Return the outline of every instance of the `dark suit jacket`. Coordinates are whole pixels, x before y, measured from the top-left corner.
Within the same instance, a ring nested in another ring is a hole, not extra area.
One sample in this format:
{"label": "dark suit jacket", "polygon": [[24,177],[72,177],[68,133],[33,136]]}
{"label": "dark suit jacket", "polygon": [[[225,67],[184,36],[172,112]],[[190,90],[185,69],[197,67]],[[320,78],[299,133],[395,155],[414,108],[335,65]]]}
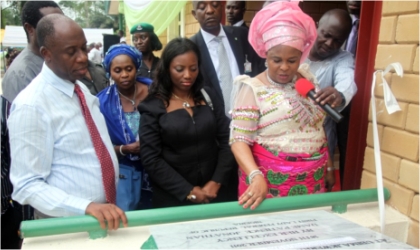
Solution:
{"label": "dark suit jacket", "polygon": [[[257,75],[265,70],[264,60],[258,56],[251,46],[248,41],[248,30],[242,27],[226,26],[222,26],[225,32],[237,62],[240,74],[244,74],[245,55],[247,55],[247,60],[252,63],[252,71],[249,75],[252,77]],[[190,38],[193,42],[197,44],[200,50],[201,58],[201,64],[200,71],[204,77],[205,85],[210,86],[223,101],[223,97],[217,74],[213,64],[206,44],[200,29],[200,31]]]}
{"label": "dark suit jacket", "polygon": [[242,27],[247,28],[245,29],[249,29],[249,28],[244,21],[241,26]]}
{"label": "dark suit jacket", "polygon": [[97,95],[100,91],[109,86],[109,81],[107,77],[106,78],[106,73],[102,65],[94,63],[95,62],[89,61],[88,62],[88,70],[92,79],[92,80],[88,79],[86,76],[79,80],[87,86],[89,90],[92,95]]}

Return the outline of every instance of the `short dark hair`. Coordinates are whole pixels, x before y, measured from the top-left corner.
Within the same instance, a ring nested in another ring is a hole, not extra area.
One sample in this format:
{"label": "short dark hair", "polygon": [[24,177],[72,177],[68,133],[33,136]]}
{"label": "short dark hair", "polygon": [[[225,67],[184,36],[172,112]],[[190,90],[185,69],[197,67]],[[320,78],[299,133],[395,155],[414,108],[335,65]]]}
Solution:
{"label": "short dark hair", "polygon": [[36,30],[37,40],[39,47],[45,46],[46,47],[52,46],[54,43],[54,39],[50,39],[55,36],[55,31],[54,24],[60,19],[66,19],[73,20],[68,17],[60,14],[51,14],[44,17],[39,21],[38,26]]}
{"label": "short dark hair", "polygon": [[241,4],[239,5],[241,8],[245,8],[246,6],[246,1],[236,1]]}
{"label": "short dark hair", "polygon": [[[24,5],[21,12],[21,16],[22,26],[26,23],[30,24],[33,28],[36,28],[38,23],[43,16],[41,12],[40,13],[40,9],[47,7],[60,8],[56,2],[54,1],[27,1]],[[24,29],[27,37],[28,43],[29,41],[29,36],[26,30],[27,29]]]}
{"label": "short dark hair", "polygon": [[[168,43],[163,51],[161,55],[161,59],[158,65],[154,75],[154,79],[152,84],[149,90],[149,97],[156,97],[161,98],[164,102],[166,106],[169,106],[169,101],[171,97],[172,93],[173,84],[171,80],[170,71],[170,65],[173,59],[178,56],[186,53],[192,51],[197,57],[199,70],[201,63],[200,53],[198,47],[195,43],[190,40],[186,38],[175,38]],[[203,86],[203,78],[200,70],[194,84],[193,84],[191,88],[191,93],[193,96],[194,102],[197,103],[201,102],[203,98],[200,91]]]}

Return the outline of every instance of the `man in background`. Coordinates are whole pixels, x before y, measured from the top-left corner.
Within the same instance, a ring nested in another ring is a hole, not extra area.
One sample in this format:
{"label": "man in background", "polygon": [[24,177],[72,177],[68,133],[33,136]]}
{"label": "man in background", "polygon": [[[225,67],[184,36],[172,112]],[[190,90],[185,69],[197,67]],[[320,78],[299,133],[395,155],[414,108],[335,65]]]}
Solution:
{"label": "man in background", "polygon": [[81,82],[85,84],[85,85],[89,90],[92,95],[96,95],[101,91],[107,87],[109,86],[109,80],[106,76],[106,73],[102,65],[103,64],[99,64],[92,62],[94,61],[88,61],[88,70],[83,78],[80,79]]}
{"label": "man in background", "polygon": [[102,58],[101,53],[99,49],[100,49],[99,43],[92,43],[88,46],[91,48],[89,53],[88,56],[89,60],[97,64],[101,64],[102,60]]}
{"label": "man in background", "polygon": [[27,47],[23,49],[21,53],[17,56],[6,72],[2,81],[2,89],[3,95],[9,102],[13,102],[17,95],[38,75],[42,68],[43,60],[40,54],[36,36],[36,28],[39,21],[42,17],[54,13],[64,14],[55,1],[27,1],[23,6],[21,14],[22,25],[25,31],[27,37],[28,43]]}
{"label": "man in background", "polygon": [[[222,12],[223,10],[222,3],[217,1],[193,1],[193,8],[192,13],[195,18],[200,24],[200,31],[190,38],[199,47],[201,56],[201,65],[200,69],[206,84],[216,92],[220,102],[224,104],[225,112],[229,118],[230,104],[230,98],[232,90],[233,80],[236,76],[243,74],[254,76],[265,70],[263,59],[259,57],[250,45],[248,41],[248,30],[241,27],[225,26],[221,25]],[[237,172],[233,170],[229,177],[230,185],[222,199],[224,201],[232,201],[237,200],[238,181]]]}
{"label": "man in background", "polygon": [[241,26],[247,28],[249,28],[248,27],[243,19],[245,11],[246,11],[246,2],[244,1],[227,1],[225,9],[227,21],[229,22],[231,26]]}
{"label": "man in background", "polygon": [[101,56],[101,63],[102,61],[103,56],[104,58],[103,50],[103,46],[101,42],[98,42],[97,44],[99,52],[100,50]]}
{"label": "man in background", "polygon": [[[338,9],[334,9],[326,12],[321,18],[317,30],[317,38],[305,62],[309,64],[310,70],[316,77],[320,85],[320,89],[316,94],[317,102],[323,104],[328,103],[334,108],[341,112],[347,106],[357,91],[357,87],[354,81],[354,60],[352,54],[341,49],[351,30],[352,25],[350,15],[344,10]],[[337,144],[336,124],[330,117],[326,117],[324,127],[327,135],[330,157],[333,162],[334,151]],[[340,168],[341,181],[344,173],[344,168]],[[340,156],[343,152],[345,158],[345,152],[340,151]]]}
{"label": "man in background", "polygon": [[351,52],[355,57],[356,53],[359,27],[360,15],[361,1],[346,1],[348,11],[351,17],[352,21],[352,28],[350,33],[346,42],[345,50]]}
{"label": "man in background", "polygon": [[203,75],[206,84],[213,88],[224,105],[226,115],[230,110],[230,97],[232,89],[233,79],[237,76],[243,74],[254,76],[265,70],[263,59],[259,57],[250,45],[248,41],[248,30],[240,27],[226,26],[221,26],[222,12],[222,3],[217,1],[193,1],[193,8],[192,13],[195,18],[200,24],[200,31],[190,38],[200,49],[202,61],[200,71]]}

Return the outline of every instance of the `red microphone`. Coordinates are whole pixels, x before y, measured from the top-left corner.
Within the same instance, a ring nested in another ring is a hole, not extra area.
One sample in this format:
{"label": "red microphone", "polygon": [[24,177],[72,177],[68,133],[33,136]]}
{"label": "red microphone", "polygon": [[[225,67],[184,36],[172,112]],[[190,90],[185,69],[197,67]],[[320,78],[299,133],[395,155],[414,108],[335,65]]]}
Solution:
{"label": "red microphone", "polygon": [[333,108],[327,103],[323,105],[317,102],[315,96],[314,98],[315,92],[314,90],[315,88],[311,82],[306,79],[302,78],[301,78],[296,81],[295,87],[298,93],[304,97],[308,97],[315,101],[334,121],[338,123],[339,122],[343,119],[343,116],[337,111]]}

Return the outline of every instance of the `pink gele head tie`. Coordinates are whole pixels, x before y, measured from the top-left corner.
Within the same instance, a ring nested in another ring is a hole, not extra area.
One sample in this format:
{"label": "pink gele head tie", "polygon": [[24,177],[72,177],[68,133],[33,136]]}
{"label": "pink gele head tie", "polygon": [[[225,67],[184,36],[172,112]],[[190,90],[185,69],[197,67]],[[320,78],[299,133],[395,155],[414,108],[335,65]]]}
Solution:
{"label": "pink gele head tie", "polygon": [[305,60],[316,39],[317,35],[316,27],[313,19],[302,11],[299,7],[297,2],[276,1],[268,5],[257,13],[251,23],[248,37],[251,45],[260,57],[265,58],[268,50],[277,45],[287,45],[297,49],[302,52],[301,62]]}

